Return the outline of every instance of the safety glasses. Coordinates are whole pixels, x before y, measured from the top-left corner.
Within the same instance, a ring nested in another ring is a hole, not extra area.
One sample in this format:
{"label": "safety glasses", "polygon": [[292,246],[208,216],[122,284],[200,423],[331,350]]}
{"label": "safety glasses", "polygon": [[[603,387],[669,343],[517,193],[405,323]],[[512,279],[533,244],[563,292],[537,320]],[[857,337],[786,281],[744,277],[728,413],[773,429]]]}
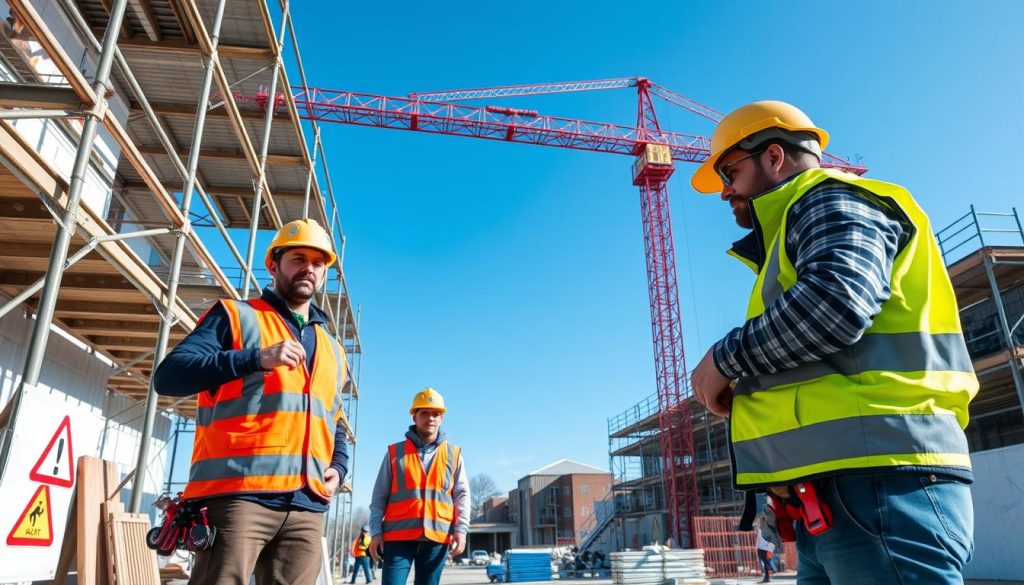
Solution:
{"label": "safety glasses", "polygon": [[732,186],[732,181],[728,176],[728,169],[738,163],[745,160],[762,154],[767,149],[760,149],[732,161],[716,169],[716,171],[723,184],[727,186]]}

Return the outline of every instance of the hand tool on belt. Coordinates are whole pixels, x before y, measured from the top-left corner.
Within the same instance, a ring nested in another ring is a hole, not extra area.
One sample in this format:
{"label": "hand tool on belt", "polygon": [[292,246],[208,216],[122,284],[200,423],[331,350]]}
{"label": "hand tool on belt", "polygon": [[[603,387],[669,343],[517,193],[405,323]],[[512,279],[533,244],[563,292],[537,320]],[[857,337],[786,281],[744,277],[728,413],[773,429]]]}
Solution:
{"label": "hand tool on belt", "polygon": [[[819,499],[815,485],[810,480],[787,486],[773,486],[766,489],[775,512],[779,534],[784,542],[794,542],[796,538],[794,521],[801,520],[809,534],[816,535],[826,532],[832,525],[833,519],[831,510],[827,503]],[[753,520],[756,513],[756,492],[752,490],[746,492],[746,500],[739,530],[753,530]]]}
{"label": "hand tool on belt", "polygon": [[768,488],[768,494],[773,503],[776,514],[778,530],[783,541],[791,542],[796,540],[794,521],[802,520],[806,530],[813,535],[818,535],[828,530],[832,525],[832,514],[829,505],[818,498],[817,491],[813,482],[808,481],[786,486],[777,486]]}

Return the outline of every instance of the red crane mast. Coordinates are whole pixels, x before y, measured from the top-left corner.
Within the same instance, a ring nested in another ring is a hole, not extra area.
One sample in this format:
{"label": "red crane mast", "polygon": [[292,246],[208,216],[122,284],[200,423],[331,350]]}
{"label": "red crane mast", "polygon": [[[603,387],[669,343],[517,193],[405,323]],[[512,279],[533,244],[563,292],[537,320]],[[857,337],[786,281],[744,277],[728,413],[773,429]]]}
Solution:
{"label": "red crane mast", "polygon": [[[653,105],[652,95],[714,122],[723,118],[719,112],[640,77],[495,87],[411,94],[407,97],[385,96],[316,88],[293,87],[293,98],[301,117],[310,120],[451,135],[635,156],[631,181],[639,187],[659,406],[659,418],[664,495],[670,535],[679,543],[692,543],[694,517],[698,511],[696,473],[683,335],[667,182],[674,170],[674,161],[703,163],[710,155],[710,141],[704,137],[661,130]],[[494,106],[479,107],[453,103],[467,100],[602,90],[637,87],[638,101],[636,126],[631,126],[539,115],[537,111]],[[867,169],[826,152],[822,164],[862,175]],[[264,91],[255,96],[235,95],[236,100],[266,108],[271,98]],[[284,95],[275,96],[275,109],[285,108]]]}

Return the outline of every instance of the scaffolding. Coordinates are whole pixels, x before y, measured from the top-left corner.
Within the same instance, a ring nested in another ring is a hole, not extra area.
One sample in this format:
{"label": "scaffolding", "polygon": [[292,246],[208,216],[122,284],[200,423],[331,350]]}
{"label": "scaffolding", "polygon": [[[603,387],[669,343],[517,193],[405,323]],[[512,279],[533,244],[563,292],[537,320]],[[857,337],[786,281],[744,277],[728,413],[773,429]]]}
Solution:
{"label": "scaffolding", "polygon": [[971,451],[979,451],[1024,443],[1024,313],[1024,229],[1016,207],[1007,212],[981,212],[972,205],[969,211],[935,234],[957,296],[965,339],[980,385],[979,393],[971,404],[971,421],[966,430]]}
{"label": "scaffolding", "polygon": [[[26,389],[39,383],[49,334],[56,326],[111,363],[108,390],[144,403],[130,504],[133,513],[141,509],[152,432],[158,411],[174,417],[172,474],[180,435],[189,433],[196,410],[195,399],[177,400],[156,396],[149,377],[169,348],[195,327],[198,314],[218,298],[245,299],[260,288],[257,238],[296,218],[312,217],[327,229],[339,258],[317,300],[346,351],[350,375],[343,389],[347,431],[354,466],[362,351],[359,335],[360,311],[351,304],[344,271],[345,237],[318,124],[312,121],[305,129],[290,93],[282,107],[255,114],[239,110],[232,93],[291,87],[286,60],[298,71],[302,87],[309,88],[287,0],[273,7],[261,0],[56,0],[42,10],[29,0],[0,0],[3,23],[0,33],[0,217],[5,227],[0,236],[0,317],[16,308],[36,315],[22,375],[0,419],[5,424],[0,465],[6,467],[6,448]],[[336,543],[348,541],[352,508],[350,483],[333,502],[327,526],[332,566],[345,567]],[[170,474],[163,487],[175,489]]]}

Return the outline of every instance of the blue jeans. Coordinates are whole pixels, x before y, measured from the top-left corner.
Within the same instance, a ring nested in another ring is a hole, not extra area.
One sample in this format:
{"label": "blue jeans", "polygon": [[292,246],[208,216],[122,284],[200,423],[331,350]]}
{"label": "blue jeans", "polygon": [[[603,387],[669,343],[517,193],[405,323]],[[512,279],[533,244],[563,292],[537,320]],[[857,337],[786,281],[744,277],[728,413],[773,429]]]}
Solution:
{"label": "blue jeans", "polygon": [[354,566],[350,583],[353,584],[356,582],[356,578],[359,572],[360,568],[363,570],[366,582],[369,583],[373,581],[370,566],[371,559],[367,556],[360,557],[354,557]]}
{"label": "blue jeans", "polygon": [[799,560],[797,583],[801,585],[839,584],[844,585],[905,585],[914,584],[943,585],[963,583],[962,570],[973,554],[973,506],[969,487],[962,482],[929,475],[901,474],[839,476],[820,483],[819,497],[831,507],[834,525],[821,535],[813,536],[798,522],[797,541]]}
{"label": "blue jeans", "polygon": [[406,585],[410,568],[415,568],[414,585],[438,585],[449,548],[446,544],[437,543],[429,541],[392,541],[383,543],[383,555],[382,585]]}

